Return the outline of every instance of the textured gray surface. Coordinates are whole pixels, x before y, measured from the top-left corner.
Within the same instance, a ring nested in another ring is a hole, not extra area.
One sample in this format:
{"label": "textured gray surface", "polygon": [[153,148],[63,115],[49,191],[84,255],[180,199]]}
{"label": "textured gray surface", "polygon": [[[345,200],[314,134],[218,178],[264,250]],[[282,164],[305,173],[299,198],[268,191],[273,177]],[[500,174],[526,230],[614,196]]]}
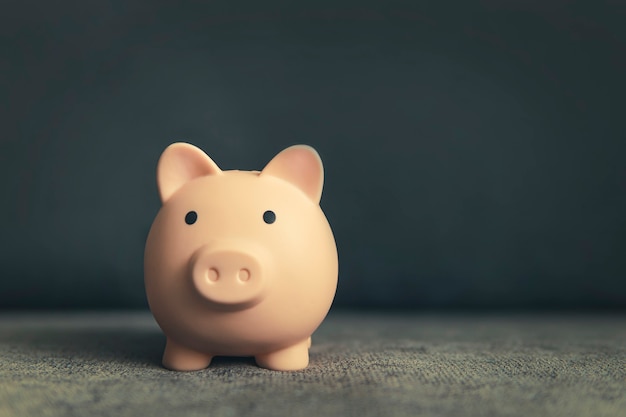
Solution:
{"label": "textured gray surface", "polygon": [[333,312],[313,337],[310,366],[306,371],[283,373],[257,368],[251,359],[219,358],[206,370],[188,373],[171,372],[160,367],[159,362],[164,340],[150,315],[146,313],[0,314],[0,416],[188,415],[217,416],[407,416],[424,415],[447,416],[626,416],[626,316],[494,316],[367,314]]}

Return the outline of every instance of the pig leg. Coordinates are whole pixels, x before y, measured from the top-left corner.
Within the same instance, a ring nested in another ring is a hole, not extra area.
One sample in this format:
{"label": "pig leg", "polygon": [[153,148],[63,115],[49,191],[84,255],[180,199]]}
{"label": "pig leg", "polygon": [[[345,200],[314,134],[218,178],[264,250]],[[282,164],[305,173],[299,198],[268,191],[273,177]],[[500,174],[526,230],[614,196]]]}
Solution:
{"label": "pig leg", "polygon": [[310,346],[310,338],[289,347],[281,349],[277,351],[255,356],[255,361],[259,366],[267,369],[285,371],[299,370],[307,367],[309,362],[309,354],[308,349]]}
{"label": "pig leg", "polygon": [[162,361],[163,366],[171,370],[182,371],[191,371],[203,369],[209,366],[213,356],[199,352],[180,345],[168,337]]}

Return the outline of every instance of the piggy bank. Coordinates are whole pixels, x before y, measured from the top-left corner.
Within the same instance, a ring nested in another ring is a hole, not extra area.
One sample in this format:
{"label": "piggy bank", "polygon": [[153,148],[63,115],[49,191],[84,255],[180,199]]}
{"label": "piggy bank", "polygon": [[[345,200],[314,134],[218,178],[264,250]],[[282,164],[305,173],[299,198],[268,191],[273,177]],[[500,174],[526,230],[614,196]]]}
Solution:
{"label": "piggy bank", "polygon": [[302,145],[292,146],[279,153],[260,171],[221,170],[201,149],[186,143],[175,143],[165,149],[157,164],[157,183],[162,206],[151,227],[145,247],[144,266],[145,287],[150,309],[166,337],[163,365],[171,370],[188,371],[206,368],[214,356],[252,356],[260,367],[275,370],[297,370],[307,367],[312,334],[328,313],[336,291],[338,272],[337,250],[331,229],[319,205],[323,184],[323,165],[314,148]]}

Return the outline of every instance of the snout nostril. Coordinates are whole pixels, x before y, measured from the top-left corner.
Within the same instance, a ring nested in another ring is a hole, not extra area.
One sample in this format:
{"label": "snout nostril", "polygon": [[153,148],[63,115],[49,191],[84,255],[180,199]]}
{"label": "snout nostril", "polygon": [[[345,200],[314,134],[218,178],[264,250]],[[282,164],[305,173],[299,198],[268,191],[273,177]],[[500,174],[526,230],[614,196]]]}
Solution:
{"label": "snout nostril", "polygon": [[209,281],[214,282],[218,281],[219,279],[219,274],[218,270],[214,268],[210,268],[207,273],[207,277]]}
{"label": "snout nostril", "polygon": [[243,282],[245,282],[249,280],[250,278],[250,274],[249,270],[244,268],[245,269],[241,269],[238,273],[238,279]]}

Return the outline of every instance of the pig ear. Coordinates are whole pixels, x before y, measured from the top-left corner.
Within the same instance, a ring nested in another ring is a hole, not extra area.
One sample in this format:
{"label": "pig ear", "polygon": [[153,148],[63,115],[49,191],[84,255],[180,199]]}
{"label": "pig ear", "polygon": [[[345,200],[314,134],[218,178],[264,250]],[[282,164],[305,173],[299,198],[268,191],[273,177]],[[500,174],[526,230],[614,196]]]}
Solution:
{"label": "pig ear", "polygon": [[261,172],[261,176],[269,175],[282,179],[291,183],[300,189],[315,203],[319,203],[321,196],[323,185],[323,179],[324,175],[322,162],[318,154],[312,147],[304,145],[296,145],[283,150],[272,159]]}
{"label": "pig ear", "polygon": [[218,175],[222,174],[221,169],[200,149],[190,144],[181,142],[172,144],[165,149],[160,158],[157,167],[157,183],[160,197],[163,204],[181,187],[188,182],[196,178],[209,175]]}

